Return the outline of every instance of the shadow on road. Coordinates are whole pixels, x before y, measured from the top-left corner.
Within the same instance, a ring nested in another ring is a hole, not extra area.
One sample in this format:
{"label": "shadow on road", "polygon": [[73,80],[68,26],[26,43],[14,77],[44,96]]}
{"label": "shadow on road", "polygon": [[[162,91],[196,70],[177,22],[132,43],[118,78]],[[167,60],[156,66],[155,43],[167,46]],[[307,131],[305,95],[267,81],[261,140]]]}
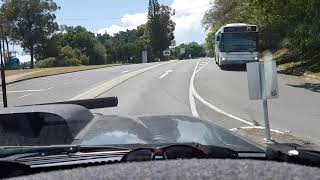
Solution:
{"label": "shadow on road", "polygon": [[278,73],[281,74],[290,75],[297,76],[301,76],[305,73],[298,71],[287,69],[285,70],[279,70]]}
{"label": "shadow on road", "polygon": [[294,85],[286,84],[289,86],[299,88],[303,88],[308,90],[311,91],[315,92],[320,93],[320,84],[306,83],[299,85]]}
{"label": "shadow on road", "polygon": [[223,66],[219,67],[222,69],[220,70],[231,71],[246,71],[246,65],[236,65],[232,66]]}

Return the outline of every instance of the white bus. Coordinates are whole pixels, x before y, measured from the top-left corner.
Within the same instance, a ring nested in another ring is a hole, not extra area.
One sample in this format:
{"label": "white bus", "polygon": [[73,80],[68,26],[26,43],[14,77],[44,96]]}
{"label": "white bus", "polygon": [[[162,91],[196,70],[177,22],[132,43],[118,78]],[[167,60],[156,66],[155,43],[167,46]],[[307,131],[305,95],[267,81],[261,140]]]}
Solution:
{"label": "white bus", "polygon": [[215,61],[220,67],[224,67],[229,65],[244,64],[249,62],[253,62],[258,61],[258,29],[256,25],[252,25],[240,23],[234,24],[228,24],[222,27],[216,32],[215,39]]}

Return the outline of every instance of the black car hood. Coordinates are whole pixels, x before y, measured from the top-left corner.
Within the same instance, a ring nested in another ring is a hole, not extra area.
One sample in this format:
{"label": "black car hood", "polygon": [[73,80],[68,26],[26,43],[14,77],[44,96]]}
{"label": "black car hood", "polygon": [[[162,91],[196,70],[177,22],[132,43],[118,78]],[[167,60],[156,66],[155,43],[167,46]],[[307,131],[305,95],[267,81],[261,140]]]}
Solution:
{"label": "black car hood", "polygon": [[81,106],[75,105],[36,105],[38,106],[18,107],[8,108],[0,111],[0,146],[35,146],[58,145],[74,144],[93,145],[108,145],[131,144],[164,144],[187,143],[199,143],[203,145],[208,145],[221,146],[241,151],[265,151],[260,146],[241,137],[228,130],[214,124],[215,118],[211,121],[201,120],[197,118],[185,116],[158,116],[130,117],[112,116],[94,115],[87,109]]}
{"label": "black car hood", "polygon": [[138,144],[187,143],[199,143],[203,145],[212,145],[225,147],[240,151],[264,151],[264,149],[258,145],[250,141],[243,138],[228,130],[216,125],[209,121],[201,120],[193,117],[183,116],[160,116],[138,117],[130,118],[118,116],[96,116],[93,120],[77,137],[78,140],[74,141],[74,144],[93,145],[104,145],[127,144]]}

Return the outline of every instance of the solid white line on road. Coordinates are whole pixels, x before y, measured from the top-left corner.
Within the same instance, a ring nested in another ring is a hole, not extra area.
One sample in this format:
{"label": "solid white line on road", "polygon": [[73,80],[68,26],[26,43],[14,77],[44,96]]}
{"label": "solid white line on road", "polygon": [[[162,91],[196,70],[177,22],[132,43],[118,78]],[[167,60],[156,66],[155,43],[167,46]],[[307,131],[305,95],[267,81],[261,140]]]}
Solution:
{"label": "solid white line on road", "polygon": [[98,97],[108,91],[122,83],[128,80],[145,72],[153,69],[170,63],[174,62],[176,61],[171,61],[167,62],[164,62],[155,64],[155,65],[140,69],[136,70],[126,74],[124,74],[111,80],[110,80],[87,91],[72,98],[71,100],[91,99],[94,98]]}
{"label": "solid white line on road", "polygon": [[[210,103],[200,96],[194,87],[194,81],[196,73],[197,73],[204,67],[210,63],[208,63],[197,71],[199,64],[200,61],[199,61],[196,66],[194,70],[194,74],[192,76],[190,84],[189,94],[190,104],[193,116],[194,114],[198,115],[195,117],[199,117],[198,113],[196,109],[196,106],[194,102],[194,97],[200,101],[202,103],[208,107],[214,110],[219,113],[223,114],[229,117],[239,121],[248,125],[251,127],[259,128],[263,129],[265,127],[260,127],[254,126],[254,124],[253,123],[249,121],[231,114],[226,112],[218,107],[215,106]],[[283,133],[282,131],[271,129],[271,131],[279,133]],[[233,130],[235,129],[230,129]],[[193,97],[190,97],[191,96]]]}
{"label": "solid white line on road", "polygon": [[200,71],[210,63],[212,61],[208,61],[206,64],[202,65],[202,67],[197,70],[196,73],[198,73]]}
{"label": "solid white line on road", "polygon": [[194,83],[196,72],[197,69],[200,61],[198,61],[194,70],[190,81],[189,92],[189,99],[191,111],[193,116],[195,117],[199,117],[199,115],[196,108],[194,97],[193,95]]}
{"label": "solid white line on road", "polygon": [[[7,91],[7,93],[16,93],[31,92],[41,92],[48,91],[54,88],[52,87],[45,89],[31,90],[23,90],[11,91]],[[1,92],[0,92],[1,95],[3,93]]]}
{"label": "solid white line on road", "polygon": [[241,122],[251,126],[255,126],[254,125],[253,123],[236,116],[232,115],[233,114],[228,113],[221,109],[211,104],[200,96],[194,88],[193,89],[193,94],[195,97],[197,99],[204,104],[210,108],[216,111],[217,112],[225,115]]}
{"label": "solid white line on road", "polygon": [[[223,114],[234,119],[244,123],[251,126],[255,126],[254,125],[253,123],[238,117],[228,113],[217,107],[211,104],[203,98],[198,94],[194,87],[194,81],[196,73],[198,73],[201,69],[205,67],[205,66],[202,67],[198,70],[197,71],[199,64],[200,60],[194,70],[194,74],[191,79],[190,87],[189,94],[189,99],[191,99],[190,96],[190,90],[191,92],[191,96],[196,98],[197,99],[202,103],[212,109],[219,113]],[[195,112],[192,112],[192,114],[198,114],[196,107],[194,107]],[[209,63],[205,64],[208,65]],[[192,105],[194,106],[196,105]],[[198,115],[197,117],[199,117]],[[191,105],[191,102],[190,103]]]}
{"label": "solid white line on road", "polygon": [[170,73],[174,71],[170,70],[167,70],[164,74],[159,77],[159,79],[162,79]]}
{"label": "solid white line on road", "polygon": [[127,71],[122,71],[122,74],[130,72],[131,71],[125,70]]}
{"label": "solid white line on road", "polygon": [[16,98],[18,99],[21,99],[32,95],[33,94],[28,94],[24,95],[20,97]]}
{"label": "solid white line on road", "polygon": [[[198,115],[195,117],[199,117],[194,100],[194,97],[204,104],[205,105],[219,113],[223,114],[234,119],[244,123],[251,126],[255,125],[253,123],[243,119],[235,116],[226,112],[219,108],[211,104],[200,96],[197,92],[194,87],[194,82],[196,73],[200,71],[204,66],[197,71],[199,64],[200,61],[199,60],[194,70],[194,72],[191,79],[189,93],[190,104],[193,116]],[[207,65],[209,64],[208,62]]]}

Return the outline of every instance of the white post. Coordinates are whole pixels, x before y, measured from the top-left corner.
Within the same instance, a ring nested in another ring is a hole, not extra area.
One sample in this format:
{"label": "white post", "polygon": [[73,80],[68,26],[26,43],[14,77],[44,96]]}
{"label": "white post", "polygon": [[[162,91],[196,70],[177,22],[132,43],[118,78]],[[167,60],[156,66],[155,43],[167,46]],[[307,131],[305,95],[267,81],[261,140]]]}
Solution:
{"label": "white post", "polygon": [[266,84],[265,75],[264,66],[264,62],[260,62],[259,65],[260,80],[261,86],[263,104],[263,115],[265,124],[266,142],[272,142],[270,130],[269,118],[268,113],[268,103],[267,99]]}

